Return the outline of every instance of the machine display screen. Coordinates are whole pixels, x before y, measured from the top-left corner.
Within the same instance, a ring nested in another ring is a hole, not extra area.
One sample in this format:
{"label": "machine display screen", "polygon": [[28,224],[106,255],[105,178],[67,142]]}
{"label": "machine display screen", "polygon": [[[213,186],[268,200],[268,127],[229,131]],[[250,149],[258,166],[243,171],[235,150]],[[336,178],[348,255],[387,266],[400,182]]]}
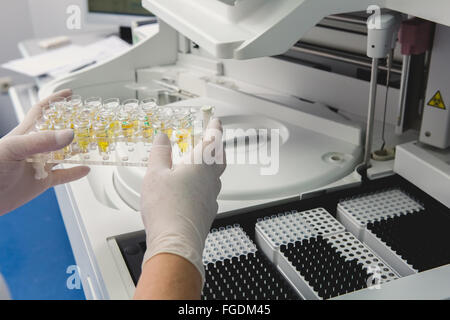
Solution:
{"label": "machine display screen", "polygon": [[118,14],[128,15],[149,16],[154,16],[154,15],[141,6],[141,0],[88,0],[88,11],[92,13]]}

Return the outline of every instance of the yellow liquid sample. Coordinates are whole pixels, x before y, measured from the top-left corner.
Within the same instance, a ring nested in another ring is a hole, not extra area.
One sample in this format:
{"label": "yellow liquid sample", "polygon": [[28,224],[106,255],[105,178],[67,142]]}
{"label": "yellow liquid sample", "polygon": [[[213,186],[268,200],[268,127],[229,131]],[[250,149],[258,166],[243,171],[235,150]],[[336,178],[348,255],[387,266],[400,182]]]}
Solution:
{"label": "yellow liquid sample", "polygon": [[143,138],[146,140],[150,140],[152,138],[153,134],[153,128],[145,128],[142,132],[143,134]]}
{"label": "yellow liquid sample", "polygon": [[173,128],[169,127],[166,128],[165,124],[162,121],[161,126],[161,132],[167,135],[169,139],[171,139],[173,131]]}
{"label": "yellow liquid sample", "polygon": [[166,134],[167,135],[169,139],[171,139],[173,131],[173,129],[172,128],[168,128],[166,129],[162,129],[162,132]]}
{"label": "yellow liquid sample", "polygon": [[53,159],[56,160],[64,160],[67,154],[68,156],[70,152],[70,146],[67,146],[59,150],[53,152]]}
{"label": "yellow liquid sample", "polygon": [[100,139],[102,140],[98,140],[97,144],[98,142],[99,151],[103,153],[106,153],[108,150],[109,145],[109,141],[106,139]]}
{"label": "yellow liquid sample", "polygon": [[188,130],[181,130],[176,132],[176,138],[178,146],[181,152],[183,153],[187,152],[189,147],[190,141],[189,136],[190,138],[190,131]]}
{"label": "yellow liquid sample", "polygon": [[58,150],[60,151],[55,151],[53,154],[53,158],[56,160],[64,160],[65,156],[64,150]]}
{"label": "yellow liquid sample", "polygon": [[57,123],[59,120],[59,115],[54,111],[49,111],[44,115],[44,119],[48,122],[50,123],[50,129],[53,129],[53,127],[52,123]]}
{"label": "yellow liquid sample", "polygon": [[123,120],[121,124],[123,135],[127,140],[128,142],[132,142],[133,138],[134,128],[133,122],[124,121]]}
{"label": "yellow liquid sample", "polygon": [[70,145],[67,146],[63,148],[64,154],[64,156],[70,155],[71,151]]}
{"label": "yellow liquid sample", "polygon": [[97,131],[95,134],[97,142],[98,147],[100,152],[103,153],[104,153],[108,152],[109,142],[108,136],[106,131]]}
{"label": "yellow liquid sample", "polygon": [[146,117],[147,121],[143,122],[141,127],[142,129],[142,136],[146,143],[147,142],[151,142],[149,141],[153,136],[154,130],[147,118]]}
{"label": "yellow liquid sample", "polygon": [[109,125],[108,130],[107,128],[107,133],[109,137],[114,138],[112,137],[117,137],[119,134],[119,121],[112,121]]}
{"label": "yellow liquid sample", "polygon": [[88,129],[77,129],[79,130],[75,130],[75,140],[77,143],[82,153],[87,153],[88,151],[88,147],[90,143],[91,139]]}

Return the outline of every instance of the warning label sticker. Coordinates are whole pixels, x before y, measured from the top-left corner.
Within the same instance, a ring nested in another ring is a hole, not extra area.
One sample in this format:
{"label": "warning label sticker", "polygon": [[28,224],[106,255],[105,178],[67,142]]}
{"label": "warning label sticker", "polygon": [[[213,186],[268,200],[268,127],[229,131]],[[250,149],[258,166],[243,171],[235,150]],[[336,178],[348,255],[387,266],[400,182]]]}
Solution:
{"label": "warning label sticker", "polygon": [[440,91],[438,90],[433,96],[427,104],[429,106],[434,107],[445,110],[446,108],[443,98]]}

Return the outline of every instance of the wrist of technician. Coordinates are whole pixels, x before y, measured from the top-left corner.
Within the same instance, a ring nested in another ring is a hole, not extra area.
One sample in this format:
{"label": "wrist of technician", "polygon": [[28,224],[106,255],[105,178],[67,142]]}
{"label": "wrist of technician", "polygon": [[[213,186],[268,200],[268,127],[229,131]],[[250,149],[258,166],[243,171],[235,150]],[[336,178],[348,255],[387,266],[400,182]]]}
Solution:
{"label": "wrist of technician", "polygon": [[147,249],[145,253],[142,266],[153,257],[159,254],[166,253],[177,255],[189,261],[197,269],[200,274],[203,286],[205,279],[205,272],[202,257],[204,242],[198,239],[187,238],[176,234],[166,234],[150,240],[147,240]]}

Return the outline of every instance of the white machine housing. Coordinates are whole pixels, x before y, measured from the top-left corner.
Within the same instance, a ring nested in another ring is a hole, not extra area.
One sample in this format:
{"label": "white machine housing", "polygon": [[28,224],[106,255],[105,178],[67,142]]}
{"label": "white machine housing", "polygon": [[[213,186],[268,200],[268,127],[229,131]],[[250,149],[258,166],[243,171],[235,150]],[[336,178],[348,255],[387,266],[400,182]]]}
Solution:
{"label": "white machine housing", "polygon": [[450,32],[448,27],[439,26],[436,28],[433,49],[433,58],[430,65],[429,76],[427,88],[420,137],[420,141],[426,144],[442,149],[450,148],[450,84],[447,77],[450,73],[450,65],[446,62],[450,54],[450,45],[449,36]]}
{"label": "white machine housing", "polygon": [[[128,98],[133,97],[142,98],[157,86],[170,86],[189,98],[174,103],[180,105],[215,105],[217,116],[222,117],[225,128],[274,128],[280,130],[280,170],[273,176],[260,176],[261,165],[229,166],[223,178],[223,189],[219,197],[219,214],[248,211],[254,208],[314,195],[315,192],[358,185],[362,180],[356,169],[362,158],[363,129],[369,89],[368,82],[271,57],[284,52],[322,18],[330,14],[366,10],[367,6],[374,4],[441,23],[450,26],[450,3],[444,0],[425,1],[417,0],[343,0],[339,1],[313,0],[238,0],[234,1],[216,0],[144,0],[143,5],[159,17],[159,32],[113,59],[87,68],[45,85],[38,94],[42,98],[62,88],[69,87],[82,96],[94,96]],[[90,299],[127,299],[133,296],[134,285],[113,236],[144,229],[139,214],[139,191],[144,169],[125,167],[94,167],[87,178],[56,188],[57,197],[80,272],[86,297]],[[401,136],[394,135],[395,111],[399,98],[399,89],[390,89],[388,97],[387,139],[393,146],[419,139],[416,132],[409,132]],[[380,162],[374,160],[368,173],[369,179],[393,174],[394,161]],[[378,140],[381,125],[385,88],[378,85],[375,131],[373,136]],[[401,289],[392,283],[390,291],[392,297],[401,297]],[[403,282],[419,283],[422,276],[418,274]],[[243,152],[252,153],[260,146],[249,145]],[[440,273],[450,275],[450,266]],[[442,297],[450,297],[450,292],[444,292]],[[338,109],[338,113],[331,111],[329,106]],[[395,162],[396,167],[404,167],[401,163]]]}

